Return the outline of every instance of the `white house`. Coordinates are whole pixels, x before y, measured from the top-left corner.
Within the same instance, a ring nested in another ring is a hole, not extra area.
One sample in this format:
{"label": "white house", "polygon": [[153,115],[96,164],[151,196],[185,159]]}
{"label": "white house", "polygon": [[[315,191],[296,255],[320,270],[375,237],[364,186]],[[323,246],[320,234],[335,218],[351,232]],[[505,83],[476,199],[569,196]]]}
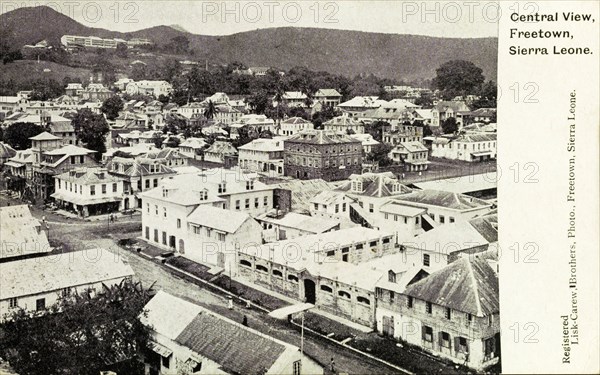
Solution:
{"label": "white house", "polygon": [[367,155],[371,152],[372,152],[375,147],[381,143],[376,140],[375,140],[371,134],[367,133],[362,133],[364,134],[354,134],[350,137],[360,141],[362,145],[363,149],[363,155]]}
{"label": "white house", "polygon": [[340,221],[333,219],[326,219],[315,216],[306,215],[293,212],[280,212],[276,210],[258,216],[256,219],[262,227],[262,234],[265,242],[272,242],[289,239],[293,239],[298,237],[315,234],[323,233],[340,229]]}
{"label": "white house", "polygon": [[205,150],[204,155],[204,160],[210,162],[224,164],[226,157],[237,157],[238,152],[234,146],[230,142],[222,141],[215,141],[209,148]]}
{"label": "white house", "polygon": [[327,131],[333,131],[337,133],[343,133],[360,134],[364,133],[364,124],[354,119],[347,114],[349,113],[345,113],[341,116],[339,116],[332,119],[323,123],[323,129]]}
{"label": "white house", "polygon": [[236,257],[236,252],[240,249],[250,246],[258,246],[262,244],[261,226],[248,213],[223,209],[209,205],[200,205],[186,218],[187,226],[187,235],[185,239],[187,247],[182,255],[198,263],[212,265],[235,273],[237,268]]}
{"label": "white house", "polygon": [[267,173],[271,176],[284,176],[284,159],[283,155],[284,149],[284,144],[283,139],[277,138],[270,139],[264,138],[258,138],[238,148],[238,166],[243,169],[253,172],[262,172]]}
{"label": "white house", "polygon": [[132,277],[134,273],[130,266],[125,264],[112,253],[104,249],[89,249],[80,251],[0,263],[0,318],[0,322],[6,320],[11,312],[18,308],[22,308],[31,313],[43,313],[48,308],[58,302],[61,297],[66,297],[74,293],[88,293],[92,295],[103,290],[103,284],[108,286],[119,284],[123,279]]}
{"label": "white house", "polygon": [[465,133],[452,138],[442,137],[435,138],[432,143],[431,156],[456,160],[460,160],[469,162],[482,161],[496,158],[497,154],[497,133]]}
{"label": "white house", "polygon": [[420,142],[416,141],[410,142],[402,142],[390,151],[389,156],[396,163],[404,165],[406,172],[415,171],[422,171],[427,170],[429,162],[428,159],[429,150]]}
{"label": "white house", "polygon": [[306,130],[314,130],[314,124],[311,122],[300,117],[292,117],[280,122],[279,134],[285,136],[294,135]]}
{"label": "white house", "polygon": [[336,89],[320,89],[312,96],[316,101],[321,103],[324,105],[334,107],[340,104],[342,96]]}
{"label": "white house", "polygon": [[140,94],[145,95],[149,95],[157,98],[162,95],[167,96],[172,92],[173,88],[169,82],[165,81],[159,81],[143,80],[141,81],[137,81],[131,82],[126,85],[126,92],[131,95]]}
{"label": "white house", "polygon": [[83,168],[73,169],[67,172],[54,176],[55,184],[55,192],[50,196],[56,200],[59,206],[73,210],[83,217],[100,214],[111,213],[124,209],[123,204],[125,179],[108,173],[108,169],[96,167],[98,168]]}
{"label": "white house", "polygon": [[140,321],[151,330],[151,340],[148,348],[153,352],[145,360],[147,373],[157,373],[166,375],[187,374],[261,374],[294,375],[302,373],[307,374],[323,374],[323,368],[313,360],[300,352],[299,348],[271,337],[196,305],[160,290],[144,307],[145,314],[140,316]]}

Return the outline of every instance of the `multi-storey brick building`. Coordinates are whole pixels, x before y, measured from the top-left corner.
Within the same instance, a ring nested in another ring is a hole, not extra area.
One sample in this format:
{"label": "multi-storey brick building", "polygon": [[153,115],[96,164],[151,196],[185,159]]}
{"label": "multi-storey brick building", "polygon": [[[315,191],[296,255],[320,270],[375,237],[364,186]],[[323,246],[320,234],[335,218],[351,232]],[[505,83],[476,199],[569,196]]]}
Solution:
{"label": "multi-storey brick building", "polygon": [[360,173],[362,164],[362,146],[361,142],[344,134],[337,134],[320,130],[312,130],[295,135],[284,141],[284,163],[285,175],[301,179],[313,179],[320,178],[326,181],[341,180],[348,178],[352,174]]}

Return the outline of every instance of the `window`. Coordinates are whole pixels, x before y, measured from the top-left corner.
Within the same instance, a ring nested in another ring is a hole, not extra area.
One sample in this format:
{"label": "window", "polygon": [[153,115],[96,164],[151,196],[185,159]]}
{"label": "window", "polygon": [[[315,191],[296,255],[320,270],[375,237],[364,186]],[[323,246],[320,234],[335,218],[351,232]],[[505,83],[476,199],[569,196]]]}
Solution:
{"label": "window", "polygon": [[250,205],[250,199],[245,199],[245,208],[248,209],[249,209]]}
{"label": "window", "polygon": [[432,314],[432,303],[430,302],[426,302],[426,311],[428,314]]}
{"label": "window", "polygon": [[150,236],[150,231],[149,227],[146,226],[145,229],[145,237],[148,241]]}
{"label": "window", "polygon": [[67,296],[71,295],[71,288],[69,287],[65,287],[67,288],[63,288],[61,292],[63,298],[64,297],[69,297]]}
{"label": "window", "polygon": [[468,313],[467,314],[467,325],[468,325],[472,322],[473,318],[472,314]]}
{"label": "window", "polygon": [[210,228],[206,228],[206,235],[209,239],[211,237],[212,229]]}
{"label": "window", "polygon": [[264,196],[263,201],[263,206],[267,207],[268,205],[268,196]]}
{"label": "window", "polygon": [[181,219],[177,219],[176,224],[177,222],[177,227],[178,229],[181,228]]}
{"label": "window", "polygon": [[321,284],[320,289],[323,291],[328,293],[332,293],[332,288],[326,285],[322,285]]}
{"label": "window", "polygon": [[388,237],[386,238],[385,238],[382,240],[383,244],[387,244],[390,243],[390,238]]}
{"label": "window", "polygon": [[393,302],[394,298],[395,295],[393,291],[389,291],[389,297],[391,302]]}
{"label": "window", "polygon": [[256,265],[256,270],[259,271],[263,272],[268,273],[268,271],[267,267],[266,267],[262,265]]}
{"label": "window", "polygon": [[385,212],[384,217],[387,221],[389,219],[389,215],[390,214],[386,213]]}
{"label": "window", "polygon": [[163,207],[163,217],[167,218],[165,217],[167,217],[167,212],[166,207]]}
{"label": "window", "polygon": [[18,301],[16,297],[14,297],[9,299],[9,308],[14,308],[18,307]]}
{"label": "window", "polygon": [[362,243],[360,244],[356,244],[355,248],[358,250],[359,250],[363,249],[363,245]]}
{"label": "window", "polygon": [[159,238],[158,230],[156,228],[154,231],[154,242],[157,242],[158,244]]}
{"label": "window", "polygon": [[80,156],[79,161],[82,165],[84,162],[84,156]]}
{"label": "window", "polygon": [[58,180],[58,188],[61,189],[61,180]]}
{"label": "window", "polygon": [[72,164],[76,164],[76,161],[75,156],[71,156],[70,159],[70,163]]}
{"label": "window", "polygon": [[163,245],[167,245],[167,233],[163,231],[162,234],[162,243]]}
{"label": "window", "polygon": [[301,373],[301,361],[299,360],[293,362],[293,375],[300,375]]}
{"label": "window", "polygon": [[339,213],[339,204],[335,204],[335,213]]}
{"label": "window", "polygon": [[314,210],[317,210],[318,212],[318,203],[314,203]]}
{"label": "window", "polygon": [[377,246],[377,241],[371,241],[370,244],[371,247],[373,247]]}
{"label": "window", "polygon": [[101,187],[102,194],[106,194],[107,193],[107,189],[106,184],[102,184]]}
{"label": "window", "polygon": [[298,282],[298,277],[295,275],[290,274],[287,278],[289,282],[290,281],[296,283]]}
{"label": "window", "polygon": [[257,196],[254,201],[254,205],[256,209],[257,208],[259,207],[259,199]]}
{"label": "window", "polygon": [[492,326],[493,322],[493,315],[489,315],[488,318],[488,326]]}
{"label": "window", "polygon": [[345,299],[351,299],[351,297],[350,293],[349,293],[345,291],[338,291],[338,296]]}
{"label": "window", "polygon": [[440,346],[443,347],[450,348],[450,337],[449,333],[445,332],[440,332]]}
{"label": "window", "polygon": [[374,205],[370,203],[369,206],[369,212],[372,213],[374,212]]}
{"label": "window", "polygon": [[418,225],[420,222],[420,218],[418,217],[415,218],[415,223]]}
{"label": "window", "polygon": [[113,183],[112,186],[112,191],[113,193],[117,192],[117,183]]}
{"label": "window", "polygon": [[46,306],[45,305],[45,298],[41,298],[36,300],[36,311],[40,311],[44,310]]}
{"label": "window", "polygon": [[153,187],[157,187],[158,185],[158,179],[153,179]]}
{"label": "window", "polygon": [[155,205],[155,215],[158,215],[158,207],[159,206]]}
{"label": "window", "polygon": [[162,359],[162,363],[163,367],[168,368],[170,368],[170,355],[166,357],[163,356]]}
{"label": "window", "polygon": [[274,277],[277,277],[282,278],[283,276],[282,272],[279,270],[273,270],[272,273]]}
{"label": "window", "polygon": [[427,326],[423,325],[425,326],[422,326],[422,338],[424,341],[431,342],[433,341],[433,330],[431,327]]}
{"label": "window", "polygon": [[346,212],[346,203],[343,203],[342,206],[342,211],[345,212]]}
{"label": "window", "polygon": [[414,302],[414,300],[412,296],[408,296],[407,303],[407,307],[409,308],[413,308]]}
{"label": "window", "polygon": [[95,185],[91,185],[90,188],[90,195],[93,195],[91,196],[95,195]]}
{"label": "window", "polygon": [[463,337],[457,337],[455,338],[456,342],[455,344],[456,348],[455,348],[457,352],[467,353],[468,351],[468,346],[467,339]]}
{"label": "window", "polygon": [[251,267],[251,263],[249,261],[245,260],[240,260],[240,265],[248,267]]}
{"label": "window", "polygon": [[423,265],[429,267],[430,265],[430,255],[428,254],[423,254]]}
{"label": "window", "polygon": [[450,223],[454,223],[455,222],[455,218],[453,217],[449,217],[449,221]]}
{"label": "window", "polygon": [[246,190],[253,190],[254,188],[254,181],[246,181]]}
{"label": "window", "polygon": [[225,242],[226,236],[224,233],[218,233],[218,240],[222,242]]}
{"label": "window", "polygon": [[435,219],[435,214],[431,213],[430,216],[434,221]]}
{"label": "window", "polygon": [[150,188],[150,180],[145,180],[145,188],[148,189]]}
{"label": "window", "polygon": [[147,208],[147,211],[149,214],[150,210],[150,204],[148,203],[146,204]]}
{"label": "window", "polygon": [[370,305],[370,300],[367,298],[362,296],[358,296],[357,298],[357,302],[367,305]]}
{"label": "window", "polygon": [[445,315],[446,319],[451,320],[451,310],[450,308],[446,308],[445,311]]}
{"label": "window", "polygon": [[445,223],[445,217],[442,215],[440,215],[439,218],[440,223],[443,224]]}
{"label": "window", "polygon": [[394,215],[394,221],[398,221],[398,215]]}
{"label": "window", "polygon": [[240,210],[240,200],[236,200],[235,203],[235,208],[236,210]]}

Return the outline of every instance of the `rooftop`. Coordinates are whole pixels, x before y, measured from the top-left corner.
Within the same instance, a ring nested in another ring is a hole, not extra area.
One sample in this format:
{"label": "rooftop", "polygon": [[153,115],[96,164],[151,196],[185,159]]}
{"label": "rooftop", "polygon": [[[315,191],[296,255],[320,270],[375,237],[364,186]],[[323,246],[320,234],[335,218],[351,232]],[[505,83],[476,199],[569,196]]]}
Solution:
{"label": "rooftop", "polygon": [[219,208],[208,205],[200,205],[186,218],[189,223],[211,228],[228,233],[234,233],[248,220],[254,220],[245,212],[241,212]]}
{"label": "rooftop", "polygon": [[396,202],[405,202],[411,204],[442,207],[455,210],[466,211],[473,209],[483,208],[492,206],[492,204],[481,199],[475,198],[462,194],[436,190],[419,190],[394,198]]}
{"label": "rooftop", "polygon": [[33,217],[27,205],[12,206],[0,207],[0,226],[1,238],[0,259],[36,253],[46,253],[52,250],[49,244],[45,231],[41,230],[41,225],[39,221]]}
{"label": "rooftop", "polygon": [[56,256],[48,256],[0,263],[0,283],[2,287],[0,291],[0,300],[16,297],[20,297],[47,292],[59,291],[64,288],[85,285],[135,275],[130,266],[115,258],[109,251],[102,249],[89,249]]}

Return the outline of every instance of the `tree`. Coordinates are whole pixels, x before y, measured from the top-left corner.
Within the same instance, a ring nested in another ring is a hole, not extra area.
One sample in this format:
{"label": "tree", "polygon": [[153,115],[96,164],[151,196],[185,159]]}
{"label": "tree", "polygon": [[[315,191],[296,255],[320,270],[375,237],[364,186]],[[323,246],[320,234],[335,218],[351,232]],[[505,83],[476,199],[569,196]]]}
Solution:
{"label": "tree", "polygon": [[458,126],[455,118],[454,117],[450,117],[443,121],[443,122],[441,126],[444,133],[447,134],[453,134],[458,131]]}
{"label": "tree", "polygon": [[124,280],[120,284],[109,287],[104,284],[102,293],[92,299],[88,291],[61,298],[57,304],[48,308],[47,314],[40,317],[35,317],[21,309],[14,311],[8,321],[2,326],[3,338],[0,342],[0,357],[5,358],[18,373],[35,375],[50,374],[96,374],[109,368],[120,373],[143,373],[143,365],[139,362],[141,349],[147,347],[150,337],[150,330],[140,322],[139,317],[150,298],[150,289],[144,289],[140,283]]}
{"label": "tree", "polygon": [[372,150],[366,157],[367,161],[376,162],[381,167],[390,166],[393,162],[388,156],[391,151],[391,146],[384,143],[381,143],[375,146],[374,146]]}
{"label": "tree", "polygon": [[18,150],[23,150],[27,149],[31,147],[31,141],[29,138],[33,137],[43,132],[44,128],[38,125],[31,123],[24,123],[20,122],[18,123],[14,123],[9,126],[5,130],[3,138],[5,142],[15,149]]}
{"label": "tree", "polygon": [[116,53],[119,57],[126,58],[128,57],[128,48],[126,43],[119,43],[117,44]]}
{"label": "tree", "polygon": [[156,132],[152,137],[151,139],[154,144],[156,148],[162,148],[164,137],[158,132]]}
{"label": "tree", "polygon": [[106,136],[110,129],[103,115],[95,114],[88,109],[84,109],[77,112],[77,114],[72,121],[78,139],[83,145],[84,147],[97,152],[93,155],[97,160],[101,160],[102,155],[106,150]]}
{"label": "tree", "polygon": [[471,62],[463,60],[453,60],[445,63],[436,70],[436,76],[433,81],[435,87],[442,91],[443,98],[448,100],[460,95],[462,96],[475,93],[475,91],[484,81],[484,77],[481,69]]}
{"label": "tree", "polygon": [[338,115],[333,105],[327,105],[323,104],[321,111],[315,112],[312,117],[312,121],[315,126],[315,128],[320,129],[323,123],[328,121],[332,119]]}
{"label": "tree", "polygon": [[166,48],[171,51],[177,53],[184,53],[188,52],[190,43],[188,38],[182,35],[178,35],[180,36],[173,37],[170,41],[166,46]]}
{"label": "tree", "polygon": [[219,111],[218,107],[216,107],[213,101],[209,100],[203,114],[206,119],[209,120],[213,120],[216,115]]}
{"label": "tree", "polygon": [[376,121],[369,124],[365,124],[365,133],[367,133],[371,135],[376,141],[381,142],[382,142],[383,136],[383,132],[388,129],[392,129],[390,123],[383,121]]}
{"label": "tree", "polygon": [[123,110],[124,106],[123,100],[117,95],[114,95],[104,101],[100,109],[102,113],[104,113],[109,120],[114,120],[119,116],[119,112]]}
{"label": "tree", "polygon": [[471,105],[473,109],[484,108],[497,108],[497,84],[491,80],[484,83],[478,88],[477,93],[478,99],[474,101]]}

